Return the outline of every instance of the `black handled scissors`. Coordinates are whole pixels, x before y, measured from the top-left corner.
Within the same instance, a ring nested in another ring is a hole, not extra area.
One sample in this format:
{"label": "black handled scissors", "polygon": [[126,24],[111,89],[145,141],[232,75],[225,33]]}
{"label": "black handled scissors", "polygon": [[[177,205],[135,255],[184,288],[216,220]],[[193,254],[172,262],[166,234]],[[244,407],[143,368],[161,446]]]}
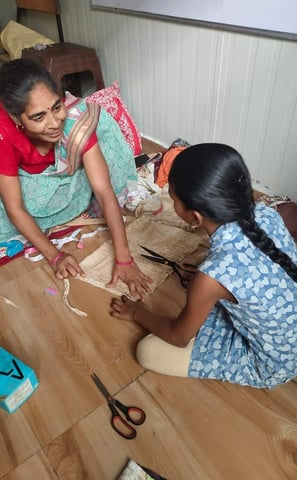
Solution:
{"label": "black handled scissors", "polygon": [[[135,429],[126,421],[128,421],[135,425],[139,425],[143,424],[146,418],[145,412],[141,408],[134,406],[127,406],[111,396],[111,395],[106,388],[97,375],[94,373],[90,375],[92,379],[98,388],[106,399],[112,414],[111,420],[111,424],[114,430],[120,435],[126,439],[134,439],[137,433]],[[124,414],[126,418],[126,420],[122,417],[118,410]]]}
{"label": "black handled scissors", "polygon": [[[152,255],[149,255],[141,254],[141,256],[154,262],[156,262],[162,264],[167,265],[172,268],[174,272],[178,275],[181,285],[186,289],[188,285],[188,281],[185,277],[181,272],[190,272],[186,269],[181,267],[180,266],[177,262],[170,260],[156,252],[147,248],[143,246],[139,246],[147,252],[151,254]],[[196,269],[196,265],[186,263],[183,265],[194,268]]]}

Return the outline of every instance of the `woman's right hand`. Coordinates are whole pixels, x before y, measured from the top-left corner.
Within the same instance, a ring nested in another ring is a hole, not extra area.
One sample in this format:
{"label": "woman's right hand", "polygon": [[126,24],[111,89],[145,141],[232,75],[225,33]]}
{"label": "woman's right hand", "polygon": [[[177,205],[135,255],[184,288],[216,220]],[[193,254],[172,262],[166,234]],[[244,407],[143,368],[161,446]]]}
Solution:
{"label": "woman's right hand", "polygon": [[53,260],[48,262],[52,265],[55,272],[56,277],[60,279],[64,279],[70,277],[68,276],[74,277],[78,275],[84,276],[85,274],[83,270],[79,265],[77,261],[73,255],[60,251],[57,255],[57,260],[53,259]]}

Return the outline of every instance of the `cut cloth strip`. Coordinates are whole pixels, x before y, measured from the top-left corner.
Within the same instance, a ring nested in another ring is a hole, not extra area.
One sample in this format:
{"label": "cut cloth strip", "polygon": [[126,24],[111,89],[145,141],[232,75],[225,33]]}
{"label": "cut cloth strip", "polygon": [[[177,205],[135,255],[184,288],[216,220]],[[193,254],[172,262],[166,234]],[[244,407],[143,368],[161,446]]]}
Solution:
{"label": "cut cloth strip", "polygon": [[[77,242],[77,248],[83,248],[83,240],[91,237],[95,236],[99,231],[108,230],[108,227],[100,226],[95,230],[91,232],[83,234],[78,238],[77,235],[81,232],[82,228],[75,229],[70,235],[65,237],[59,238],[53,238],[49,240],[53,243],[60,251],[64,245],[73,241]],[[45,257],[40,253],[32,256],[32,254],[35,254],[39,251],[34,247],[26,247],[24,254],[25,258],[33,262],[41,261]]]}

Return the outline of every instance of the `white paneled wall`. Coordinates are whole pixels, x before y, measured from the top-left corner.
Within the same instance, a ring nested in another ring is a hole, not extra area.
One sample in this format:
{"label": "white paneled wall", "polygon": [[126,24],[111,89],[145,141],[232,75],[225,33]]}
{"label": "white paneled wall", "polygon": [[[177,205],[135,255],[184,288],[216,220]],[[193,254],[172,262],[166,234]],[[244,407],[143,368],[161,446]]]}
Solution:
{"label": "white paneled wall", "polygon": [[241,152],[249,167],[253,177],[276,193],[289,195],[293,199],[297,199],[297,42],[281,40],[202,27],[195,25],[89,9],[89,0],[60,0],[65,39],[71,41],[96,48],[101,64],[106,85],[117,79],[120,84],[122,96],[143,134],[168,146],[176,137],[181,137],[191,143],[213,141],[231,144]]}

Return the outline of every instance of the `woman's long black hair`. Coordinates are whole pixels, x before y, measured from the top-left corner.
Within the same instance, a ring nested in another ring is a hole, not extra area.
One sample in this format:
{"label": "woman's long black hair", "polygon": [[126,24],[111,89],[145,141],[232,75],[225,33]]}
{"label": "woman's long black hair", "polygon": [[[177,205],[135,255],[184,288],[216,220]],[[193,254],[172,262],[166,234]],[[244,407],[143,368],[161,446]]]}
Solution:
{"label": "woman's long black hair", "polygon": [[25,110],[28,100],[28,96],[37,84],[42,83],[46,85],[49,89],[55,93],[57,93],[57,86],[47,69],[37,62],[27,59],[16,59],[2,65],[0,69],[0,100],[6,110],[9,114],[18,118]]}
{"label": "woman's long black hair", "polygon": [[292,261],[289,256],[276,247],[274,243],[257,223],[255,219],[255,204],[249,171],[240,154],[233,148],[227,145],[215,143],[204,143],[189,147],[181,152],[175,159],[169,174],[169,182],[178,198],[183,202],[185,208],[196,211],[217,224],[223,224],[236,221],[244,233],[252,242],[256,246],[274,262],[280,265],[293,280],[297,283],[297,267]]}

